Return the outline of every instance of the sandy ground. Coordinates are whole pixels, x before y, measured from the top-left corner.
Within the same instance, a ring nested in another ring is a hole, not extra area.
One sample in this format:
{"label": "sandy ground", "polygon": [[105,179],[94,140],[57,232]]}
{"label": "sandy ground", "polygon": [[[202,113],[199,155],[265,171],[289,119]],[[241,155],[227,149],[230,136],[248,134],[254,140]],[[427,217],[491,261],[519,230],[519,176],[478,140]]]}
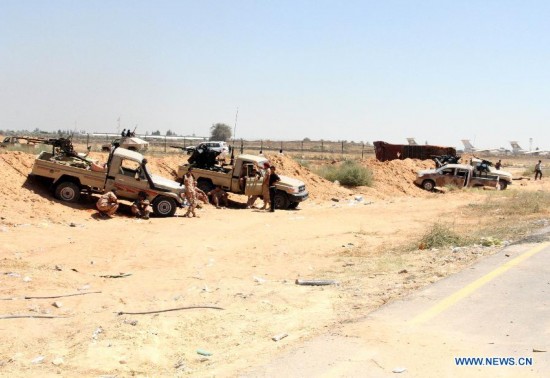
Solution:
{"label": "sandy ground", "polygon": [[[409,160],[380,163],[371,158],[361,162],[373,170],[376,182],[374,188],[345,189],[322,179],[285,156],[271,156],[280,173],[304,179],[312,197],[296,210],[269,213],[257,210],[201,208],[198,219],[183,218],[179,209],[176,218],[137,220],[123,214],[106,221],[95,216],[94,198],[72,206],[56,201],[40,180],[27,180],[35,156],[24,153],[0,153],[1,189],[0,200],[0,376],[233,376],[343,322],[357,320],[383,304],[464,268],[483,256],[494,253],[494,248],[480,248],[459,253],[444,251],[386,252],[394,247],[416,241],[436,221],[453,217],[459,219],[464,206],[482,200],[482,193],[470,192],[428,193],[412,185],[417,170],[432,166],[431,162]],[[173,157],[149,159],[154,172],[171,178],[182,160]],[[338,286],[296,286],[295,279],[336,279]],[[547,182],[519,181],[512,190],[547,190]],[[276,343],[271,337],[281,334],[289,335]],[[233,201],[245,202],[245,197],[232,196]],[[156,311],[152,314],[125,314]],[[30,315],[34,318],[13,317]]]}

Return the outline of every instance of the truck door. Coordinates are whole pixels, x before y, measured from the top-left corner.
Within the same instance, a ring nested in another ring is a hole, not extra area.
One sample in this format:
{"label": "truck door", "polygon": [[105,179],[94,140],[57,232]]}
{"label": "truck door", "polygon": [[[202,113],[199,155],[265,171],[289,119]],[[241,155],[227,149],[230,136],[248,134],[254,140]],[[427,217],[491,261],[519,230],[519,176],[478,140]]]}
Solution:
{"label": "truck door", "polygon": [[133,160],[114,158],[111,163],[107,179],[105,190],[109,190],[116,186],[118,190],[118,196],[130,199],[136,199],[139,191],[149,189],[149,185],[139,162]]}
{"label": "truck door", "polygon": [[463,187],[465,184],[467,176],[465,173],[467,170],[451,167],[444,167],[437,172],[439,173],[435,179],[436,183],[436,186],[443,187],[447,185],[453,185],[459,187]]}
{"label": "truck door", "polygon": [[462,187],[467,186],[470,171],[467,169],[461,168],[457,168],[456,173],[455,185],[458,187]]}
{"label": "truck door", "polygon": [[262,195],[262,189],[263,177],[260,173],[256,168],[254,164],[246,164],[246,170],[245,191],[245,195],[249,196],[256,195]]}

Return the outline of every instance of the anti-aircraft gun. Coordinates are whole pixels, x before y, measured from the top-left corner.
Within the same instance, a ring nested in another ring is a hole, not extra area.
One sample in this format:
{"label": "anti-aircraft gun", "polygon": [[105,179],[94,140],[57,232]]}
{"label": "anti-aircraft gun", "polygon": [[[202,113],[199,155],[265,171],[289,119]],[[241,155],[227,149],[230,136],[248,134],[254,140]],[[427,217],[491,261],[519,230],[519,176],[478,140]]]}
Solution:
{"label": "anti-aircraft gun", "polygon": [[458,164],[460,159],[460,156],[456,155],[451,155],[447,154],[449,155],[432,155],[431,159],[435,162],[436,166],[436,168],[439,168],[447,164]]}
{"label": "anti-aircraft gun", "polygon": [[74,149],[72,142],[70,138],[51,138],[29,137],[17,137],[20,139],[26,140],[30,144],[44,144],[52,146],[52,154],[56,160],[61,160],[73,158],[81,160],[88,164],[90,163],[86,158],[87,154],[77,153]]}
{"label": "anti-aircraft gun", "polygon": [[474,156],[474,158],[478,160],[476,161],[475,162],[472,158],[472,165],[474,165],[478,173],[484,173],[486,174],[490,172],[490,168],[493,164],[492,162],[487,160],[478,158],[479,157]]}
{"label": "anti-aircraft gun", "polygon": [[200,143],[192,153],[187,162],[198,168],[214,170],[223,170],[222,168],[216,165],[218,163],[217,158],[221,152],[210,149],[205,143]]}

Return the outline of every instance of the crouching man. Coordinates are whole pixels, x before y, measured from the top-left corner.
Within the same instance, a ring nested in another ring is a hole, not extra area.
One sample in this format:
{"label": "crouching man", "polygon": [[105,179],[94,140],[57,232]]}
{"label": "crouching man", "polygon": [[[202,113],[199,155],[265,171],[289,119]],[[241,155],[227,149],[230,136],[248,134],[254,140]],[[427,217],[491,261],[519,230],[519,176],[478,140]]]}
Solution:
{"label": "crouching man", "polygon": [[221,205],[222,206],[228,207],[228,196],[227,192],[223,190],[220,186],[218,186],[214,189],[207,193],[212,198],[212,202],[218,210],[219,209]]}
{"label": "crouching man", "polygon": [[134,201],[131,207],[131,210],[134,216],[137,218],[149,219],[149,215],[151,211],[151,208],[149,200],[147,200],[147,194],[141,190],[138,194],[138,199]]}
{"label": "crouching man", "polygon": [[118,202],[118,198],[116,196],[117,189],[113,188],[112,190],[100,196],[99,200],[97,201],[96,206],[98,210],[101,217],[112,217],[117,210],[119,206]]}

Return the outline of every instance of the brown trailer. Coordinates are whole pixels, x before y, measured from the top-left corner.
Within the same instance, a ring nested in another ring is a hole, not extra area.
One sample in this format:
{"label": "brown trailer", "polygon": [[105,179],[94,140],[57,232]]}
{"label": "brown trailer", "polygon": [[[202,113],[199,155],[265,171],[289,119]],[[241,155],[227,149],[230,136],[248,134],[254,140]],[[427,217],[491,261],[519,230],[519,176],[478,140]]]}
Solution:
{"label": "brown trailer", "polygon": [[402,160],[408,158],[425,160],[430,159],[434,156],[445,155],[456,155],[456,149],[451,147],[438,146],[432,145],[404,145],[392,144],[381,141],[373,141],[377,160],[384,161],[398,159]]}

